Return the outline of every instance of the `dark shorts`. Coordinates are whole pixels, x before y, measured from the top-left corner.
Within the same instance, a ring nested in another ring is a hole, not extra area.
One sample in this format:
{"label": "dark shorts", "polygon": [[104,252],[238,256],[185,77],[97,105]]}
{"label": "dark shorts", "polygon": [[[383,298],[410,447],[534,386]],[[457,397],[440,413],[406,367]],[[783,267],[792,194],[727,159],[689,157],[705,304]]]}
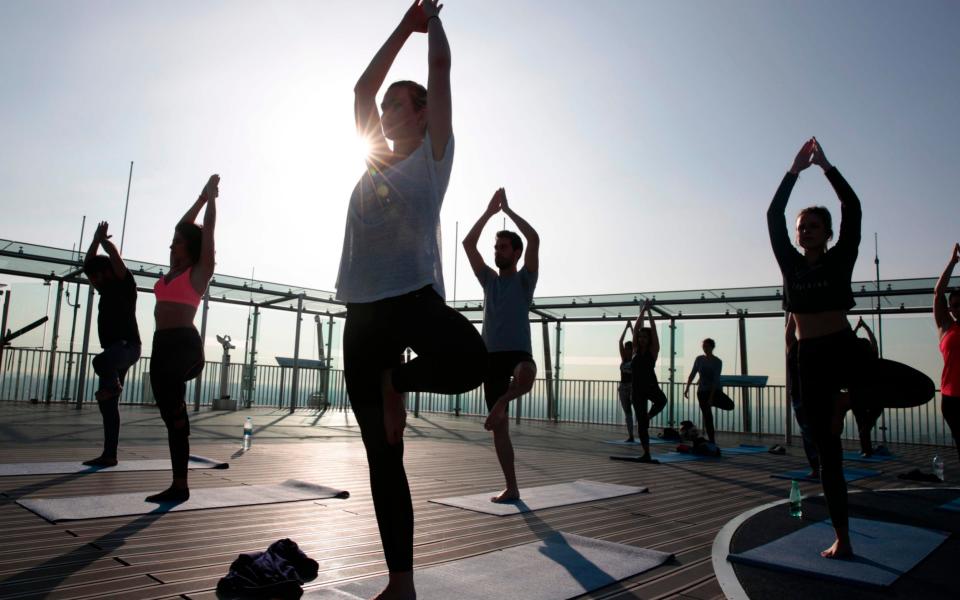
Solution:
{"label": "dark shorts", "polygon": [[484,379],[484,392],[487,406],[490,411],[498,399],[507,391],[516,366],[523,362],[535,363],[531,354],[523,351],[507,351],[505,352],[490,352],[487,356],[487,367]]}

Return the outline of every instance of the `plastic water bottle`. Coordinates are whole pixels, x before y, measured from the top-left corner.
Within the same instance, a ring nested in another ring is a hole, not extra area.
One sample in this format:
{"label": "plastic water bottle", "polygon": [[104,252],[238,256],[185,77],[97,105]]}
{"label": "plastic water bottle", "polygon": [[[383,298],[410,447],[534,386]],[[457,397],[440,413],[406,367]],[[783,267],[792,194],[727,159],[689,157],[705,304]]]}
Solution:
{"label": "plastic water bottle", "polygon": [[932,462],[932,467],[934,475],[939,478],[941,482],[944,481],[944,460],[938,455],[934,455]]}
{"label": "plastic water bottle", "polygon": [[801,497],[800,486],[796,480],[792,480],[789,498],[790,516],[796,518],[802,518]]}
{"label": "plastic water bottle", "polygon": [[253,429],[252,418],[247,416],[243,426],[242,449],[245,451],[250,449],[252,442]]}

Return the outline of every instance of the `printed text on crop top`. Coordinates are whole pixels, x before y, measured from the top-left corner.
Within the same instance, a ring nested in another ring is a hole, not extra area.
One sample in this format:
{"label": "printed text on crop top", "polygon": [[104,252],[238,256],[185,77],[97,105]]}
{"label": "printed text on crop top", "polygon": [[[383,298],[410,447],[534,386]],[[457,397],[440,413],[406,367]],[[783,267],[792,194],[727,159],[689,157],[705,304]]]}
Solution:
{"label": "printed text on crop top", "polygon": [[154,293],[157,302],[170,302],[180,304],[190,305],[194,307],[199,307],[201,296],[192,286],[190,277],[192,270],[192,266],[185,271],[179,274],[167,283],[165,277],[161,276],[154,286]]}
{"label": "printed text on crop top", "polygon": [[793,246],[784,213],[790,194],[798,176],[788,172],[784,177],[772,201],[767,213],[768,229],[773,250],[782,273],[784,290],[783,307],[786,311],[797,313],[810,313],[834,310],[848,310],[855,305],[851,287],[852,271],[857,258],[861,234],[861,205],[855,193],[836,168],[832,167],[824,173],[836,192],[841,203],[841,222],[837,242],[814,264],[808,264],[803,255]]}
{"label": "printed text on crop top", "polygon": [[450,176],[454,152],[454,142],[452,134],[441,159],[434,160],[431,141],[428,133],[419,148],[410,155],[394,165],[379,169],[369,166],[354,188],[347,213],[343,247],[337,282],[337,298],[348,303],[365,303],[402,295],[431,285],[441,297],[445,297],[441,256],[440,211]]}

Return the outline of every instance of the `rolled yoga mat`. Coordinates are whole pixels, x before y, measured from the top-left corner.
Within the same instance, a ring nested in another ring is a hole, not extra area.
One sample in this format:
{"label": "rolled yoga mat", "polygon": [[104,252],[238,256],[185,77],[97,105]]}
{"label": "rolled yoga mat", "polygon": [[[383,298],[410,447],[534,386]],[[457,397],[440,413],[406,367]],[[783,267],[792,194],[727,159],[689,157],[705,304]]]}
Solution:
{"label": "rolled yoga mat", "polygon": [[16,503],[52,522],[148,514],[279,503],[332,498],[349,498],[349,492],[293,479],[277,484],[192,489],[190,499],[181,503],[162,503],[148,502],[144,499],[150,492],[54,498],[22,499]]}
{"label": "rolled yoga mat", "polygon": [[520,488],[521,500],[505,503],[494,503],[489,499],[500,490],[472,495],[428,500],[430,502],[498,516],[512,515],[542,509],[563,506],[645,492],[647,487],[626,486],[585,480],[576,481],[538,487]]}
{"label": "rolled yoga mat", "polygon": [[[483,600],[500,599],[549,600],[567,600],[613,584],[620,580],[640,574],[659,566],[672,558],[671,554],[556,531],[535,542],[494,551],[416,570],[416,586],[419,597],[427,599]],[[387,581],[387,577],[376,577],[339,585],[335,588],[317,588],[306,592],[302,600],[365,600],[374,596],[383,589]]]}
{"label": "rolled yoga mat", "polygon": [[[127,460],[120,461],[116,466],[108,467],[96,467],[83,465],[80,461],[74,462],[44,462],[6,463],[0,464],[0,477],[11,476],[107,472],[162,471],[171,470],[170,458],[165,459]],[[217,461],[209,458],[198,456],[190,456],[188,465],[188,469],[225,469],[229,467],[229,463]]]}

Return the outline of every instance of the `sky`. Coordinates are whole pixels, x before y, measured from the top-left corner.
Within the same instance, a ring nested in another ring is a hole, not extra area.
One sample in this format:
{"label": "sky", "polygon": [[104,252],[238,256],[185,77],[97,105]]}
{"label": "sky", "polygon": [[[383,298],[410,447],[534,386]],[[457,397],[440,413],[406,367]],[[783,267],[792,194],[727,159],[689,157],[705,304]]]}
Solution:
{"label": "sky", "polygon": [[[841,2],[554,0],[449,0],[441,13],[452,51],[453,118],[457,152],[441,218],[448,298],[480,298],[481,292],[458,245],[497,187],[505,186],[513,208],[537,229],[542,239],[538,295],[592,294],[777,284],[780,280],[765,230],[765,207],[802,142],[813,134],[862,199],[864,240],[854,278],[873,279],[873,233],[878,233],[883,278],[937,276],[957,239],[955,175],[960,127],[956,100],[960,95],[960,4],[949,1],[846,0]],[[108,220],[119,242],[130,161],[135,161],[123,253],[131,258],[165,264],[173,226],[214,171],[222,176],[217,229],[217,272],[330,290],[336,281],[348,197],[363,168],[363,154],[353,129],[351,88],[407,7],[405,0],[337,2],[192,2],[4,0],[0,5],[0,237],[66,248],[78,243],[83,215],[87,217],[86,243],[96,220]],[[815,167],[801,175],[787,214],[811,203],[838,208],[831,187]],[[426,37],[416,34],[403,49],[387,78],[426,81]],[[566,355],[609,363],[610,332],[583,327],[582,341]],[[291,327],[281,324],[266,346],[292,343]],[[481,251],[490,256],[497,217],[483,233]],[[242,337],[242,312],[219,317]]]}

